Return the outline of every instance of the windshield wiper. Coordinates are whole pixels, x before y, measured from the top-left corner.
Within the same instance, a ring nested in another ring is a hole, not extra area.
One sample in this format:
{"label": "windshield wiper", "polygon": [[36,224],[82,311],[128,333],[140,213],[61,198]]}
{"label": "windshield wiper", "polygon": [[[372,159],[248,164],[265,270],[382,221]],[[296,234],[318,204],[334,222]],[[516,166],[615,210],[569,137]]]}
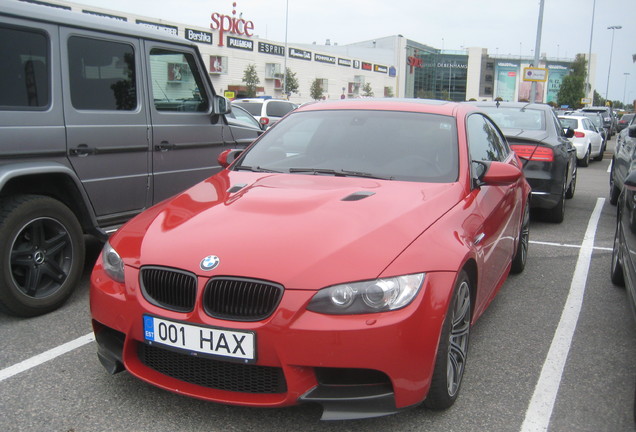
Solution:
{"label": "windshield wiper", "polygon": [[254,172],[258,172],[277,173],[281,173],[281,171],[278,171],[258,166],[254,167],[245,165],[242,165],[234,167],[235,170],[246,170]]}
{"label": "windshield wiper", "polygon": [[358,177],[378,179],[387,180],[392,180],[394,177],[381,176],[376,174],[364,172],[347,170],[339,170],[316,168],[290,168],[289,171],[291,173],[300,173],[323,174],[328,174],[336,176],[349,177]]}

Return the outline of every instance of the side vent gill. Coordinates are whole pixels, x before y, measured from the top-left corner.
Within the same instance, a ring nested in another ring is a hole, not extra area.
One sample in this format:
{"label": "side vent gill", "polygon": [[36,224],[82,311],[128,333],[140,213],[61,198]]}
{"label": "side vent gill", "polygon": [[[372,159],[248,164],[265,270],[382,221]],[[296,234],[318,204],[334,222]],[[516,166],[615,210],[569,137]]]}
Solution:
{"label": "side vent gill", "polygon": [[359,191],[351,194],[341,199],[343,200],[340,201],[358,201],[371,196],[375,194],[375,192],[367,191]]}

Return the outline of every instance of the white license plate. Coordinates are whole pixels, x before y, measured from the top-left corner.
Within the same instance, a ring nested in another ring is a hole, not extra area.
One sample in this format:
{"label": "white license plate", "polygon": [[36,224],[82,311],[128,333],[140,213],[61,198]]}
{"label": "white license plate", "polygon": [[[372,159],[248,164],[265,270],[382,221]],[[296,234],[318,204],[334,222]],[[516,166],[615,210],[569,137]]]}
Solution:
{"label": "white license plate", "polygon": [[199,353],[226,358],[239,359],[245,362],[251,362],[255,360],[255,334],[251,332],[240,331],[211,327],[205,327],[167,320],[152,316],[144,315],[144,338],[149,344],[157,343],[182,350],[194,355]]}

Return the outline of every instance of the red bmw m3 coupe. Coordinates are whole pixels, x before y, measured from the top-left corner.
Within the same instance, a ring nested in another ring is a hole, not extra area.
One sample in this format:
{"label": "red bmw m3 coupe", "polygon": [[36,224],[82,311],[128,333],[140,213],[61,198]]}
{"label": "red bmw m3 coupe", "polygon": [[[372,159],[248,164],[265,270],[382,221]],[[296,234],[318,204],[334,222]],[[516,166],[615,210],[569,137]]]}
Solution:
{"label": "red bmw m3 coupe", "polygon": [[160,388],[209,401],[255,407],[279,407],[311,402],[323,405],[323,419],[351,419],[386,415],[423,403],[434,410],[450,407],[458,396],[467,360],[471,326],[485,310],[511,272],[522,272],[527,258],[530,190],[519,160],[496,125],[475,106],[437,101],[394,99],[360,99],[307,104],[289,114],[244,150],[227,150],[219,158],[223,171],[137,216],[110,238],[98,259],[91,278],[91,313],[100,361],[110,373],[125,371]]}

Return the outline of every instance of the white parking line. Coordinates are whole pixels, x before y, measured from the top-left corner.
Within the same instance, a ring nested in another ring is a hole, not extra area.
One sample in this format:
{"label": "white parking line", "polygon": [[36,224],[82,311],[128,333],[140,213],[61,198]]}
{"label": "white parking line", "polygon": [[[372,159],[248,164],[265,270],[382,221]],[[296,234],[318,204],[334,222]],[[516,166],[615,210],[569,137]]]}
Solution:
{"label": "white parking line", "polygon": [[[576,248],[580,249],[583,245],[575,245],[560,243],[549,242],[535,241],[529,241],[529,243],[533,244],[551,246],[559,247]],[[599,247],[595,246],[592,250],[608,251],[612,251],[613,249],[614,248],[606,247]]]}
{"label": "white parking line", "polygon": [[592,255],[595,236],[605,198],[598,198],[593,212],[588,224],[572,279],[568,296],[557,328],[532,397],[528,407],[524,421],[521,427],[521,432],[547,431],[563,372],[582,305],[587,277]]}
{"label": "white parking line", "polygon": [[13,376],[37,366],[82,346],[95,340],[93,332],[44,352],[21,362],[7,368],[0,370],[0,382]]}

